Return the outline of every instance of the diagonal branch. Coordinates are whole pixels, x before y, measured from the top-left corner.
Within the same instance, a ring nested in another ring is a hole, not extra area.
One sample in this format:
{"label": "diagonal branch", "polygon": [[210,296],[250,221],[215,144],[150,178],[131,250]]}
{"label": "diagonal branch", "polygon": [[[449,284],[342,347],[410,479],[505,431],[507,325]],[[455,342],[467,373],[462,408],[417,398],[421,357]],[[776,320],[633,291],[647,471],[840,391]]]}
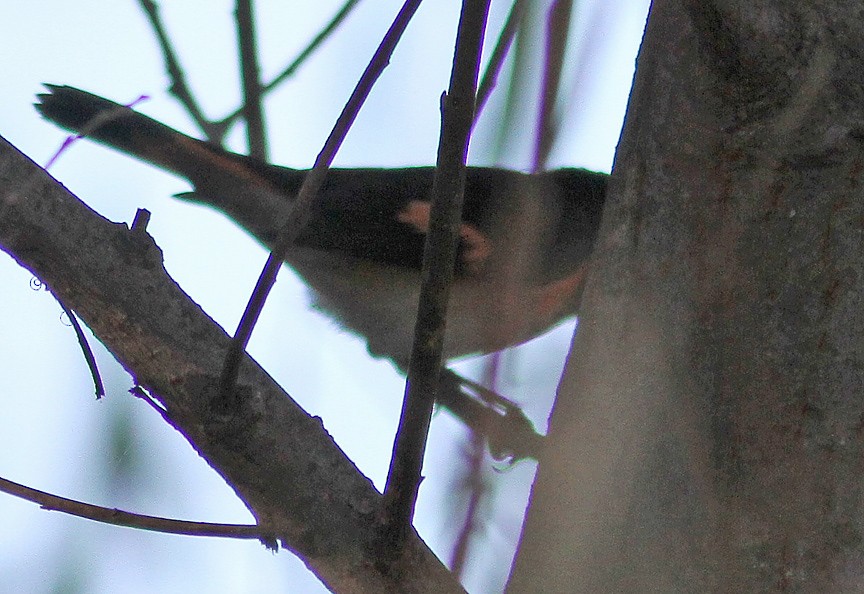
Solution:
{"label": "diagonal branch", "polygon": [[[206,117],[186,81],[186,77],[160,16],[158,6],[154,0],[138,0],[150,23],[159,45],[170,81],[170,91],[186,110],[209,141],[221,145],[228,128],[240,117],[245,117],[246,103],[220,120],[212,121]],[[259,92],[262,97],[294,74],[308,59],[338,28],[356,6],[360,0],[347,0],[331,19],[281,72],[268,83],[259,85]]]}
{"label": "diagonal branch", "polygon": [[95,213],[4,140],[0,138],[0,247],[51,287],[55,294],[82,318],[142,387],[159,399],[165,417],[230,485],[253,513],[263,533],[272,534],[286,547],[297,553],[331,589],[342,592],[374,591],[437,592],[461,591],[458,585],[415,533],[408,537],[405,556],[387,565],[372,554],[382,497],[323,430],[321,420],[307,415],[249,356],[242,359],[239,390],[244,394],[234,409],[214,411],[222,357],[231,339],[168,276],[162,264],[161,251],[146,234],[134,234],[123,224],[112,223]]}
{"label": "diagonal branch", "polygon": [[[285,80],[291,77],[322,44],[342,23],[356,6],[360,0],[348,0],[332,18],[282,71],[268,83],[264,84],[262,88],[262,94],[266,94],[276,88]],[[238,118],[242,116],[242,107],[222,119],[218,124],[226,128]]]}
{"label": "diagonal branch", "polygon": [[272,250],[261,273],[227,352],[220,380],[221,400],[228,401],[237,398],[233,391],[239,370],[241,358],[279,271],[289,249],[311,218],[314,200],[324,182],[328,170],[343,140],[376,81],[389,63],[389,59],[411,19],[419,6],[421,0],[406,0],[362,75],[326,141],[313,166],[306,176],[286,219],[279,231]]}
{"label": "diagonal branch", "polygon": [[74,312],[70,309],[61,301],[57,299],[58,304],[66,315],[73,329],[91,375],[94,385],[96,397],[98,400],[105,395],[105,388],[94,355],[81,326]]}
{"label": "diagonal branch", "polygon": [[185,75],[160,17],[158,5],[152,0],[139,0],[139,4],[146,15],[154,31],[165,61],[165,67],[171,82],[170,91],[181,103],[208,139],[216,144],[220,144],[227,128],[219,123],[214,124],[207,118],[188,86]]}
{"label": "diagonal branch", "polygon": [[474,118],[475,125],[497,83],[498,77],[521,24],[526,10],[527,0],[514,0],[507,18],[492,53],[485,71],[478,86]]}

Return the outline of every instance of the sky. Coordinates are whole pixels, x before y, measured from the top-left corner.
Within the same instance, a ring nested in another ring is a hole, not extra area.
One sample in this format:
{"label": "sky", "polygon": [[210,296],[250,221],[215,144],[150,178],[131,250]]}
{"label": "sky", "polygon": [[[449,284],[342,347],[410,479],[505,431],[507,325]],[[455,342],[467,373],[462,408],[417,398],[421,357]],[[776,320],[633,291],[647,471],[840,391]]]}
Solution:
{"label": "sky", "polygon": [[[234,494],[179,435],[142,402],[128,395],[132,378],[92,339],[109,394],[97,402],[75,336],[50,293],[33,289],[33,276],[0,252],[0,476],[67,497],[141,513],[218,522],[250,522],[252,517]],[[160,535],[77,520],[0,493],[0,592],[142,592],[202,589],[212,592],[320,592],[324,589],[290,552],[269,553],[259,543]],[[168,82],[153,34],[137,2],[39,0],[5,4],[0,10],[0,65],[5,88],[0,96],[0,134],[39,164],[45,164],[66,136],[31,107],[42,83],[69,84],[126,104],[145,94],[140,110],[174,127],[195,135],[194,125],[167,92]],[[309,413],[321,416],[329,433],[379,489],[383,487],[405,381],[388,362],[370,358],[362,341],[309,307],[308,292],[289,270],[283,270],[248,350]],[[163,250],[168,271],[198,304],[229,332],[234,329],[267,254],[220,214],[171,198],[190,188],[184,181],[83,140],[65,151],[50,173],[100,214],[114,221],[130,223],[138,207],[152,212],[148,230]],[[400,166],[434,164],[439,128],[438,98],[447,85],[459,4],[454,0],[424,2],[336,158],[336,166]],[[549,164],[610,171],[622,122],[648,0],[590,1],[578,3],[565,87],[567,96],[561,136]],[[267,98],[266,109],[272,161],[304,169],[313,162],[352,88],[401,3],[389,0],[363,0],[339,32],[297,75]],[[214,119],[237,107],[239,97],[231,3],[224,1],[163,2],[162,14],[196,95]],[[472,548],[465,584],[473,592],[494,592],[504,585],[535,467],[526,461],[505,472],[487,472],[492,488],[483,506],[485,521]],[[466,432],[452,417],[439,413],[433,421],[416,523],[423,538],[446,560],[460,524],[460,471],[451,461],[464,459]],[[572,323],[503,356],[502,392],[520,402],[537,425],[543,428],[574,327]],[[263,1],[256,4],[264,80],[280,70],[341,5],[341,1],[320,0],[316,3]],[[532,122],[528,105],[524,128],[509,130],[504,153],[489,148],[501,106],[499,97],[480,121],[469,156],[470,163],[528,169]],[[497,31],[510,5],[493,2],[489,33]],[[232,149],[243,152],[242,130],[235,127],[228,140]],[[465,374],[480,373],[477,360],[457,364]]]}

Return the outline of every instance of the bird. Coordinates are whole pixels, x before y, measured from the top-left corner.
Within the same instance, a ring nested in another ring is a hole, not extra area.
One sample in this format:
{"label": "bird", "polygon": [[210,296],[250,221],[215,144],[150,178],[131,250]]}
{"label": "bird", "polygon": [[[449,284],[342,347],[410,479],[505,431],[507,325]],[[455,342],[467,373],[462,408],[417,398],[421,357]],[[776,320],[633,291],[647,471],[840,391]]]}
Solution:
{"label": "bird", "polygon": [[[569,168],[530,173],[491,167],[468,166],[466,170],[463,211],[443,348],[444,360],[498,351],[527,341],[577,315],[606,196],[608,175],[583,169]],[[425,236],[428,231],[434,166],[393,168],[330,168],[311,217],[284,260],[312,291],[314,306],[335,320],[343,328],[363,338],[371,355],[390,359],[403,372],[410,359],[420,285]],[[39,95],[36,107],[44,118],[75,134],[109,146],[189,180],[193,190],[177,196],[222,211],[266,247],[271,247],[307,171],[271,164],[186,135],[131,108],[74,87],[45,84],[47,92]]]}
{"label": "bird", "polygon": [[[497,351],[529,340],[577,313],[589,258],[599,225],[605,197],[607,175],[580,169],[562,169],[535,174],[485,167],[467,167],[455,286],[448,309],[448,329],[444,344],[444,359]],[[403,370],[410,354],[434,169],[430,167],[399,168],[331,168],[312,218],[285,260],[313,291],[316,307],[337,320],[345,328],[365,338],[371,355],[387,357]],[[46,118],[68,130],[130,154],[188,179],[195,190],[180,197],[204,203],[224,212],[264,245],[272,246],[284,216],[307,171],[273,165],[188,136],[127,107],[73,87],[46,85],[50,92],[39,96],[38,111]]]}

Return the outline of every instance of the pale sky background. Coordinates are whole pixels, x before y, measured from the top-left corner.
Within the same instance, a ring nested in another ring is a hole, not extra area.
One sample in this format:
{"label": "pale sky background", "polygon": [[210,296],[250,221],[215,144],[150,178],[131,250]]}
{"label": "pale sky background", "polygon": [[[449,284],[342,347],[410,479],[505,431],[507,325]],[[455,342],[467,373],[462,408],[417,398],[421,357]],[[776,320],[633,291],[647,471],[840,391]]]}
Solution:
{"label": "pale sky background", "polygon": [[[109,394],[98,403],[75,337],[50,294],[31,289],[32,275],[0,252],[0,476],[67,497],[141,513],[215,522],[250,522],[252,517],[234,494],[181,437],[143,403],[127,395],[132,380],[96,340],[92,341]],[[290,552],[271,553],[255,542],[160,535],[77,520],[0,493],[0,592],[60,592],[117,593],[203,591],[218,593],[320,592],[325,590]],[[147,93],[141,111],[195,135],[195,127],[166,91],[168,81],[150,28],[136,1],[36,0],[4,3],[0,11],[0,133],[36,162],[44,164],[66,137],[31,107],[44,82],[76,86],[123,103]],[[383,488],[404,382],[388,362],[369,358],[362,340],[342,332],[332,321],[309,309],[306,290],[286,268],[282,273],[253,337],[250,352],[308,412],[322,417],[329,433],[379,489]],[[218,322],[232,333],[267,254],[220,214],[170,198],[189,189],[185,182],[86,141],[75,144],[50,171],[91,207],[113,221],[130,222],[137,208],[147,208],[153,215],[148,229],[164,252],[168,272]],[[459,1],[424,2],[335,161],[338,166],[397,166],[434,164],[439,127],[438,100],[448,81]],[[550,164],[610,171],[648,5],[648,0],[584,1],[574,18],[574,39],[564,131]],[[309,167],[401,0],[363,0],[336,36],[266,102],[272,161],[296,167]],[[232,1],[162,1],[162,12],[195,93],[208,115],[219,118],[239,102]],[[488,472],[495,487],[483,505],[485,525],[472,545],[466,584],[471,592],[499,592],[506,578],[535,466],[524,462],[506,473]],[[433,423],[416,523],[424,539],[446,561],[460,525],[458,491],[466,431],[447,414],[438,414]],[[545,423],[574,326],[569,324],[505,357],[502,392],[522,403],[538,427]],[[256,3],[264,79],[278,72],[341,5],[341,0],[287,3],[273,0]],[[512,147],[497,164],[484,146],[497,117],[494,101],[479,126],[470,161],[527,169],[534,112],[526,113],[525,129],[510,131]],[[489,32],[492,41],[510,4],[494,2]],[[243,151],[242,129],[231,134],[233,149]],[[458,369],[476,374],[478,363],[461,362]]]}

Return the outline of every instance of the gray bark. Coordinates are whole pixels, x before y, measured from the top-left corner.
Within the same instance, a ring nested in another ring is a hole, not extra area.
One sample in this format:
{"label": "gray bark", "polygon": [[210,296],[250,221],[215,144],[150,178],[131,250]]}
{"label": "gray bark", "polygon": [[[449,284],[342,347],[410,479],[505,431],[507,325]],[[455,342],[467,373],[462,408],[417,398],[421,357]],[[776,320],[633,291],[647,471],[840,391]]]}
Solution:
{"label": "gray bark", "polygon": [[864,9],[862,3],[837,0],[812,4],[777,0],[656,2],[652,6],[584,305],[579,331],[551,423],[551,448],[540,468],[518,558],[509,585],[509,592],[843,592],[864,589],[862,479],[864,453],[864,202],[860,197],[864,158]]}
{"label": "gray bark", "polygon": [[460,586],[414,531],[409,534],[401,555],[383,562],[377,555],[376,541],[381,518],[381,496],[331,439],[318,418],[308,415],[248,356],[240,370],[238,407],[227,409],[218,400],[218,381],[230,337],[175,284],[162,265],[161,251],[143,230],[129,230],[125,224],[111,223],[89,208],[0,137],[0,247],[44,282],[59,299],[77,313],[143,388],[152,395],[166,421],[173,425],[211,466],[225,478],[254,515],[269,545],[278,541],[301,557],[329,588],[339,592],[461,592]]}

